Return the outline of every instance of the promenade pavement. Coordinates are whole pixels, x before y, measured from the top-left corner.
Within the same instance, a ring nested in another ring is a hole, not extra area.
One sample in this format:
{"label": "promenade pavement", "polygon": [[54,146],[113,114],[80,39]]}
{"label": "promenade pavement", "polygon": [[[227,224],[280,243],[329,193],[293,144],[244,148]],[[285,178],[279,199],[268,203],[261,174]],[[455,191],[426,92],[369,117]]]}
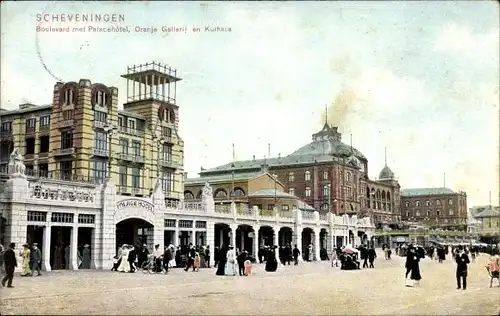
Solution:
{"label": "promenade pavement", "polygon": [[393,315],[500,315],[500,288],[496,282],[493,288],[489,288],[489,280],[485,267],[487,255],[480,256],[476,262],[470,264],[467,290],[456,290],[455,265],[449,258],[443,265],[426,258],[421,264],[422,281],[420,287],[410,288],[404,286],[404,258],[393,255],[393,260],[386,260],[380,252],[374,268],[355,271],[342,271],[337,268],[332,268],[329,262],[301,263],[297,266],[279,267],[276,273],[266,273],[262,265],[254,265],[254,275],[247,277],[215,276],[215,269],[203,269],[198,272],[185,272],[181,269],[174,269],[168,274],[118,273],[107,271],[56,271],[47,273],[40,277],[14,277],[14,288],[0,288],[0,315],[29,314],[68,314],[81,315],[85,314],[202,315]]}

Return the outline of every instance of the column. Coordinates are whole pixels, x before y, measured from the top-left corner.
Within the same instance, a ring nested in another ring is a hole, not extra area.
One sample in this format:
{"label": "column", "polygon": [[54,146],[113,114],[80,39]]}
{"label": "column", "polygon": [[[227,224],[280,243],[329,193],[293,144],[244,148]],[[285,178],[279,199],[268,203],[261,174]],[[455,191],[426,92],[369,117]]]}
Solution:
{"label": "column", "polygon": [[179,226],[179,220],[176,220],[176,224],[174,234],[173,243],[176,248],[179,246],[179,229],[178,224]]}
{"label": "column", "polygon": [[260,227],[258,226],[254,226],[253,229],[254,229],[253,246],[253,251],[252,255],[254,256],[258,263],[258,261],[259,241],[258,234]]}
{"label": "column", "polygon": [[303,261],[303,257],[302,240],[302,228],[301,226],[297,226],[296,228],[295,235],[295,243],[300,252],[299,259],[299,261]]}
{"label": "column", "polygon": [[195,247],[196,245],[196,232],[193,228],[191,231],[190,238],[191,238],[191,242]]}
{"label": "column", "polygon": [[231,238],[230,243],[235,249],[237,244],[236,233],[237,225],[233,224],[231,226],[230,224],[231,232]]}
{"label": "column", "polygon": [[219,231],[219,248],[222,247],[222,246],[224,242],[224,231],[225,230],[221,229]]}
{"label": "column", "polygon": [[315,239],[314,246],[314,260],[316,261],[320,261],[320,235],[320,231],[315,229],[314,232],[314,241]]}
{"label": "column", "polygon": [[207,221],[206,242],[207,246],[209,247],[210,255],[210,259],[209,263],[210,267],[214,267],[214,256],[215,236],[215,226],[214,222],[210,221]]}
{"label": "column", "polygon": [[[279,227],[273,227],[273,237],[274,241],[273,243],[275,247],[279,247]],[[281,263],[279,256],[279,248],[276,248],[275,251],[276,260],[278,264],[278,266],[283,266]]]}
{"label": "column", "polygon": [[42,269],[46,271],[51,271],[50,259],[51,235],[51,227],[47,225],[47,226],[44,227],[43,246],[42,253]]}
{"label": "column", "polygon": [[70,262],[69,267],[70,270],[78,270],[78,260],[77,262],[78,251],[77,246],[78,248],[78,228],[74,225],[71,229],[70,244],[70,254],[69,258]]}

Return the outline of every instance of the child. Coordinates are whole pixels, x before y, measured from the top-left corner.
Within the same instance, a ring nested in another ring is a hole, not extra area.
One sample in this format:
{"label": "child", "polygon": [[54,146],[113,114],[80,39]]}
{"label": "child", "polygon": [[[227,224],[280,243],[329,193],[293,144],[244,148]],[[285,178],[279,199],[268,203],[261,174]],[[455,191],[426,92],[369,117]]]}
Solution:
{"label": "child", "polygon": [[247,276],[251,275],[252,269],[252,264],[250,260],[246,260],[244,263],[244,275]]}
{"label": "child", "polygon": [[199,272],[197,271],[199,271],[201,259],[199,253],[197,252],[195,253],[194,264],[193,264],[195,271]]}

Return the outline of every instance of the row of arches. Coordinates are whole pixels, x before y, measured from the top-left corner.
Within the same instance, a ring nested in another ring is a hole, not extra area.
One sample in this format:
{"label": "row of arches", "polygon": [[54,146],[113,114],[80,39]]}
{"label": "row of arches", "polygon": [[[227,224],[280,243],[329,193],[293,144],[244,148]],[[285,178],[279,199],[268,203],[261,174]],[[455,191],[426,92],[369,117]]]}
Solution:
{"label": "row of arches", "polygon": [[[345,175],[345,181],[346,183],[350,183],[354,180],[353,176],[351,172],[346,172]],[[304,172],[304,181],[306,182],[311,181],[311,172],[307,170],[307,171]],[[288,182],[294,182],[295,180],[295,173],[293,172],[289,172],[288,175]],[[328,171],[323,171],[323,175],[322,180],[328,180],[329,176],[328,177],[329,173]]]}
{"label": "row of arches", "polygon": [[[245,191],[241,188],[240,187],[236,187],[229,194],[227,190],[223,188],[219,188],[214,191],[213,196],[215,198],[225,198],[229,196],[234,197],[242,197],[246,196],[246,195]],[[195,199],[195,196],[192,191],[186,190],[184,193],[184,199],[186,200],[190,200]],[[196,195],[196,199],[201,199],[202,195],[202,189],[201,191],[200,189]]]}
{"label": "row of arches", "polygon": [[389,191],[372,188],[366,186],[366,192],[367,206],[373,209],[378,210],[383,210],[392,211],[392,205],[391,194]]}

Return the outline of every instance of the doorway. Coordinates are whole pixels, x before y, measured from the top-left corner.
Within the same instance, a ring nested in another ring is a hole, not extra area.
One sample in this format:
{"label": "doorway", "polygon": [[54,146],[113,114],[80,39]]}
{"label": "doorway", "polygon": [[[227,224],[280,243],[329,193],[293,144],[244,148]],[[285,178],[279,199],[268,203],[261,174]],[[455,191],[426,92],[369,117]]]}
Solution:
{"label": "doorway", "polygon": [[50,257],[50,264],[52,270],[58,270],[65,269],[69,266],[70,246],[71,227],[66,227],[56,226],[51,228],[51,234]]}

